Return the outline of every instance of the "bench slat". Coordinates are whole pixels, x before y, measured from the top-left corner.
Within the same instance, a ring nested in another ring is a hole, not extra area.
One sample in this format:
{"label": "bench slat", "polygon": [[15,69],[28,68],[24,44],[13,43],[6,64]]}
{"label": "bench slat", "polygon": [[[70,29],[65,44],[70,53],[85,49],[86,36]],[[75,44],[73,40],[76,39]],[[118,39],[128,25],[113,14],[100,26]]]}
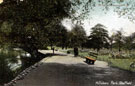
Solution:
{"label": "bench slat", "polygon": [[96,60],[90,57],[86,57],[86,58],[91,60],[96,61]]}
{"label": "bench slat", "polygon": [[98,54],[93,52],[89,52],[89,55],[97,58],[97,56]]}

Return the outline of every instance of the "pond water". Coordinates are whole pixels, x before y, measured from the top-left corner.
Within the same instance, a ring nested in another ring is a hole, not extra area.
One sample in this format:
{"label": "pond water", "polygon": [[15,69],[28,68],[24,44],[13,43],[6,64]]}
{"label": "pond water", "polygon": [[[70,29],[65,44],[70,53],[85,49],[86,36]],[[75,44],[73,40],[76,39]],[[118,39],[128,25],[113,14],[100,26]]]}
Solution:
{"label": "pond water", "polygon": [[22,61],[20,60],[20,56],[19,54],[16,58],[18,59],[17,63],[12,64],[14,63],[9,63],[10,67],[12,70],[16,70],[16,69],[21,67],[22,65]]}
{"label": "pond water", "polygon": [[4,49],[6,50],[1,50],[0,53],[0,69],[1,67],[0,76],[0,85],[3,85],[1,84],[6,83],[10,81],[15,77],[24,69],[30,66],[30,64],[27,64],[27,66],[23,64],[26,62],[26,59],[24,63],[24,59],[23,62],[21,58],[23,57],[24,58],[30,58],[31,57],[30,54],[25,52],[21,50],[10,50]]}

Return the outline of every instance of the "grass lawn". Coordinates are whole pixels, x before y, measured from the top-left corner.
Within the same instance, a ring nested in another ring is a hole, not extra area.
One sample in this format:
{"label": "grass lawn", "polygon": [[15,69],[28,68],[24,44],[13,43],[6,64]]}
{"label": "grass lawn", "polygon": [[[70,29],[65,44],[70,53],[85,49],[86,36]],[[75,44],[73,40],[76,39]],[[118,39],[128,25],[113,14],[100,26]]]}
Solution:
{"label": "grass lawn", "polygon": [[[135,68],[131,68],[130,66],[133,61],[135,61],[135,59],[133,58],[119,59],[114,59],[109,57],[111,56],[107,55],[98,55],[97,60],[108,62],[110,66],[115,67],[122,69],[131,71],[135,72]],[[80,51],[79,53],[80,54],[78,55],[82,57],[89,56],[89,52],[85,51],[87,52],[83,51],[84,52]],[[73,50],[69,49],[71,50],[69,50],[71,54],[73,54]],[[67,52],[65,51],[64,51],[65,53]],[[92,58],[94,58],[93,56]]]}
{"label": "grass lawn", "polygon": [[135,61],[135,59],[115,59],[109,58],[109,55],[105,55],[101,56],[98,56],[97,60],[98,59],[99,60],[108,62],[110,66],[115,67],[122,69],[131,71],[135,72],[135,68],[131,68],[130,66],[133,61]]}
{"label": "grass lawn", "polygon": [[131,68],[130,65],[133,61],[134,60],[135,60],[135,59],[113,59],[111,61],[111,66],[120,68],[121,69],[127,70],[135,72],[135,68]]}

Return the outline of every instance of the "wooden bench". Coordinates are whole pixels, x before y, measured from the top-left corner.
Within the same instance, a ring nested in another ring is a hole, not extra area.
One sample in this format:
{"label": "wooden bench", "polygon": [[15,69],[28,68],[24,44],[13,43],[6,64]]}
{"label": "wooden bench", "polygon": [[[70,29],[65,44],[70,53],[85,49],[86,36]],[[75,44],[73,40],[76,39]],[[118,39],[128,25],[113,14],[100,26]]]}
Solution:
{"label": "wooden bench", "polygon": [[96,60],[90,57],[86,57],[86,63],[90,64],[94,64]]}
{"label": "wooden bench", "polygon": [[93,57],[97,58],[98,54],[94,52],[89,52],[89,55]]}

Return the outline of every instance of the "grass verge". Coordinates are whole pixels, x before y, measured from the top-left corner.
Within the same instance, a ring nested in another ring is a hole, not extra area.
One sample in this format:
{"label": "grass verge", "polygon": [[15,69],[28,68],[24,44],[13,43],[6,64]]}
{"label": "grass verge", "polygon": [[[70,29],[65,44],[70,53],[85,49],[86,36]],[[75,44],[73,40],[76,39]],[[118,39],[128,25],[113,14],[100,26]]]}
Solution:
{"label": "grass verge", "polygon": [[[109,65],[113,67],[120,68],[121,69],[130,71],[135,72],[135,68],[132,68],[130,67],[131,63],[135,61],[135,59],[133,58],[127,57],[129,58],[123,59],[122,58],[120,59],[117,58],[117,59],[110,58],[109,54],[107,55],[98,55],[97,60],[108,62]],[[89,52],[87,51],[85,52],[79,51],[79,56],[82,57],[89,56]],[[70,51],[71,54],[73,54],[73,50],[67,50]],[[66,51],[63,52],[66,53]],[[93,56],[92,58],[94,58]]]}

